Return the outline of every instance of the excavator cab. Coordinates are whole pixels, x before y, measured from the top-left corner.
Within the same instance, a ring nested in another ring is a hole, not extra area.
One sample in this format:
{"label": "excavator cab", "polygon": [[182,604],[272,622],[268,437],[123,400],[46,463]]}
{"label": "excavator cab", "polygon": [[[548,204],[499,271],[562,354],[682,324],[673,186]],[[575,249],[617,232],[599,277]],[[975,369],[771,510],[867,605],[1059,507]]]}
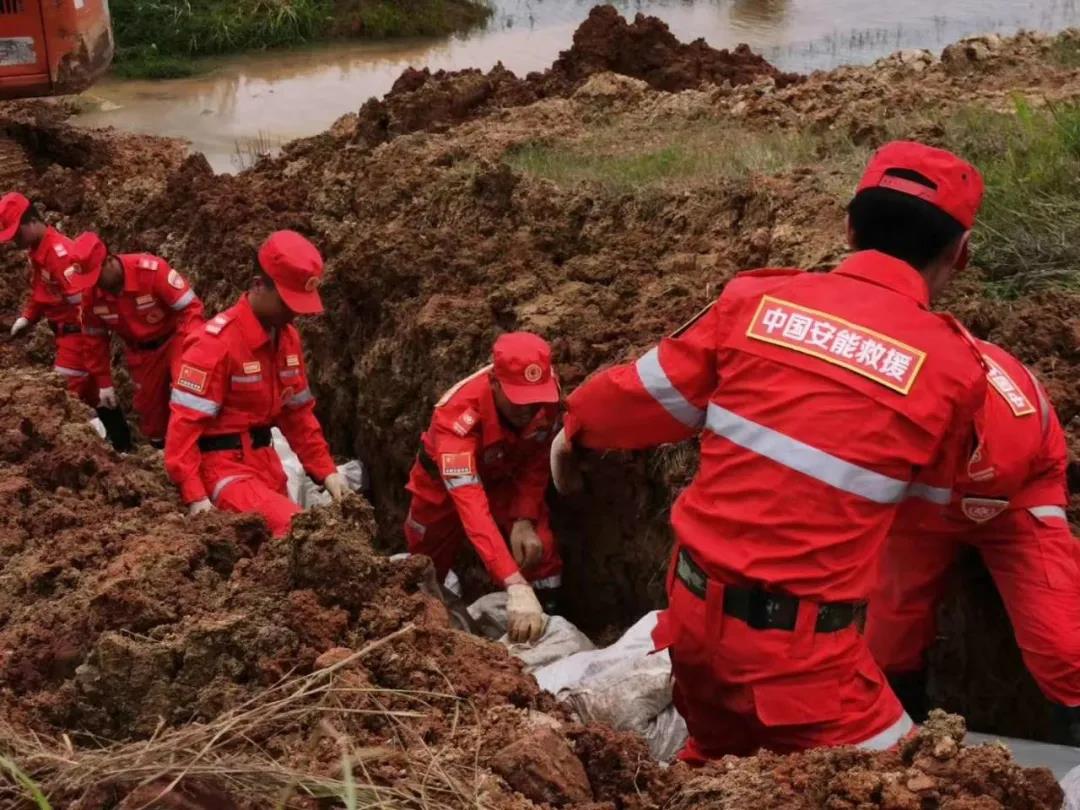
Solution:
{"label": "excavator cab", "polygon": [[107,70],[113,57],[114,46],[107,0],[0,0],[0,99],[12,99],[77,93],[87,88]]}

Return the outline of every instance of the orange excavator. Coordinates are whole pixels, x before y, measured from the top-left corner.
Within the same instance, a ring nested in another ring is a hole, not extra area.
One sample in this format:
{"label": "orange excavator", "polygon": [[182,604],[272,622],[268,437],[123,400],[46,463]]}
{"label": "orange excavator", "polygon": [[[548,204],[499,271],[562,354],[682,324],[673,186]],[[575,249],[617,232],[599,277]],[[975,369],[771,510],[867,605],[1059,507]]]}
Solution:
{"label": "orange excavator", "polygon": [[77,93],[87,88],[107,70],[113,57],[114,45],[107,0],[0,0],[0,99],[16,99]]}

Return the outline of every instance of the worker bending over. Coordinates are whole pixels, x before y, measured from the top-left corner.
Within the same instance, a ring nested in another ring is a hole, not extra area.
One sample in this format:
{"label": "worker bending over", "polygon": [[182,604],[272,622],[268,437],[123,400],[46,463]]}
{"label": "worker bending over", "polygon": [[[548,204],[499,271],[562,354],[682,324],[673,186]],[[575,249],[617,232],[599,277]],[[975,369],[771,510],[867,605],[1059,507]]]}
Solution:
{"label": "worker bending over", "polygon": [[95,409],[113,446],[121,452],[131,449],[130,432],[111,386],[100,389],[89,365],[90,350],[81,320],[81,293],[71,287],[71,279],[79,271],[74,253],[74,242],[46,224],[40,210],[22,194],[11,192],[0,197],[0,242],[11,242],[28,253],[30,290],[25,306],[9,331],[12,337],[23,334],[44,317],[55,337],[54,370],[64,378],[70,392]]}
{"label": "worker bending over", "polygon": [[249,289],[234,306],[210,319],[186,345],[171,391],[171,419],[165,445],[165,467],[192,515],[213,508],[262,514],[274,536],[285,536],[299,507],[288,498],[286,474],[272,445],[271,427],[278,426],[312,478],[323,485],[336,500],[344,496],[344,479],[337,471],[314,413],[315,400],[309,388],[300,336],[292,322],[297,316],[318,314],[324,310],[318,291],[324,263],[316,247],[294,231],[277,231],[258,250],[255,271]]}
{"label": "worker bending over", "polygon": [[975,424],[980,440],[977,452],[963,468],[952,503],[944,514],[933,516],[912,515],[903,509],[889,536],[881,566],[881,577],[871,595],[866,637],[871,650],[910,713],[918,719],[927,712],[925,653],[936,636],[936,609],[946,587],[947,574],[962,545],[976,547],[994,579],[1009,614],[1024,661],[1045,695],[1056,705],[1057,740],[1065,744],[1080,746],[1080,540],[1072,536],[1066,516],[1068,451],[1064,431],[1040,384],[1022,363],[994,344],[979,342],[988,368],[989,388]]}
{"label": "worker bending over", "polygon": [[909,498],[937,511],[950,500],[955,471],[970,453],[971,424],[985,392],[984,365],[970,338],[952,319],[928,309],[966,259],[968,241],[983,194],[978,170],[950,153],[912,142],[893,142],[874,153],[848,209],[848,236],[855,253],[827,274],[773,268],[738,275],[700,316],[636,361],[594,375],[569,397],[564,429],[552,448],[556,486],[563,490],[575,484],[573,448],[643,448],[700,435],[700,469],[672,508],[675,546],[667,584],[669,603],[653,633],[656,649],[671,649],[675,704],[687,721],[690,737],[680,757],[693,762],[766,748],[780,752],[845,744],[885,750],[913,728],[858,629],[877,571],[877,558],[901,502]]}
{"label": "worker bending over", "polygon": [[111,334],[119,335],[124,344],[125,358],[135,389],[133,405],[143,434],[154,446],[162,448],[169,419],[171,382],[176,372],[184,337],[203,324],[203,305],[185,279],[162,258],[149,254],[111,254],[96,233],[84,233],[76,239],[74,250],[80,272],[72,280],[72,288],[82,293],[81,312],[88,366],[101,393],[102,402],[116,405],[111,369]]}
{"label": "worker bending over", "polygon": [[456,384],[439,400],[413,466],[407,488],[413,497],[404,529],[409,552],[429,555],[442,582],[466,539],[473,545],[494,581],[508,591],[508,631],[512,641],[534,641],[542,634],[545,625],[543,600],[550,610],[561,584],[562,563],[545,504],[545,494],[550,474],[549,451],[559,411],[560,389],[552,366],[550,346],[537,335],[522,332],[501,335],[494,344],[492,364]]}

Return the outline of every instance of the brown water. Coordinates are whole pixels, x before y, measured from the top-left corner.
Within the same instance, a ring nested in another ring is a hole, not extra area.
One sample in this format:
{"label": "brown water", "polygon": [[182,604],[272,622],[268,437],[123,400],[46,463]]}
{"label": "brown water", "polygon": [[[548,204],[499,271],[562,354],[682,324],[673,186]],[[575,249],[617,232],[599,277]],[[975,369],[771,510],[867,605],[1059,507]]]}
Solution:
{"label": "brown water", "polygon": [[[220,171],[234,171],[249,161],[253,152],[271,150],[291,139],[321,132],[342,114],[357,110],[368,97],[384,94],[406,66],[457,69],[466,67],[489,68],[499,61],[518,73],[545,68],[570,44],[572,33],[594,3],[590,0],[493,0],[497,11],[488,26],[468,34],[440,40],[412,40],[380,44],[346,43],[316,49],[249,55],[224,61],[208,73],[195,78],[164,81],[104,81],[87,94],[98,107],[78,117],[83,124],[187,138]],[[663,18],[681,40],[703,37],[714,47],[730,47],[745,41],[783,69],[802,72],[833,67],[842,63],[866,63],[900,48],[937,48],[966,35],[991,32],[1010,33],[1022,28],[1053,30],[1080,24],[1080,0],[869,0],[614,0],[624,14],[645,13]]]}

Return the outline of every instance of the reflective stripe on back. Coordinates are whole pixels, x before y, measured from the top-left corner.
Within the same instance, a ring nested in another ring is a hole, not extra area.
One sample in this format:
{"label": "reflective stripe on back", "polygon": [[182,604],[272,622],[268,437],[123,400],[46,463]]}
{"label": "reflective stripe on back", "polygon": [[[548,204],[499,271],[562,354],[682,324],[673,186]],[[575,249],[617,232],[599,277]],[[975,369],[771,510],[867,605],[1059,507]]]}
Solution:
{"label": "reflective stripe on back", "polygon": [[677,421],[691,429],[700,430],[705,421],[705,412],[686,399],[673,384],[660,363],[658,348],[653,348],[636,362],[635,367],[644,386],[651,396]]}

